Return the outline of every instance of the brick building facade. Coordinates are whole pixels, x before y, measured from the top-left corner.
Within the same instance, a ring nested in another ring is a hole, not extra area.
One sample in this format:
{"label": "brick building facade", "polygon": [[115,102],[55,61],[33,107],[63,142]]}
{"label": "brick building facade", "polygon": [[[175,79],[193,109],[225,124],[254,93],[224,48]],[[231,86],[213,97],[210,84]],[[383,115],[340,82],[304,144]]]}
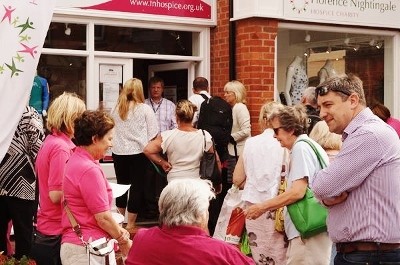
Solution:
{"label": "brick building facade", "polygon": [[[384,49],[379,48],[366,44],[367,37],[353,35],[353,40],[360,42],[362,49],[357,49],[351,45],[346,47],[340,42],[344,41],[331,33],[330,40],[325,43],[321,41],[307,43],[300,39],[298,46],[276,42],[276,38],[279,37],[279,23],[286,23],[282,19],[263,17],[250,17],[230,20],[230,5],[233,1],[225,0],[217,0],[217,26],[211,29],[211,36],[210,77],[213,94],[222,96],[224,84],[232,78],[241,81],[247,89],[247,105],[251,114],[252,136],[261,132],[258,123],[259,108],[267,101],[276,99],[279,92],[283,90],[283,81],[275,80],[284,74],[287,63],[284,53],[291,54],[292,47],[303,46],[296,52],[309,55],[310,47],[320,48],[315,45],[334,47],[338,50],[346,50],[344,58],[339,58],[344,61],[343,73],[356,73],[363,81],[368,104],[377,101],[387,101],[388,96],[384,97],[385,55]],[[298,35],[313,27],[330,26],[326,24],[305,22],[303,29],[296,30]],[[361,32],[368,29],[355,25],[350,31]],[[332,29],[340,29],[341,25],[331,25]],[[293,35],[285,42],[293,42]],[[386,62],[386,68],[392,67],[390,62]],[[230,30],[234,31],[230,39]],[[275,47],[282,49],[278,53]],[[228,42],[234,41],[233,45]],[[278,64],[282,65],[277,69]]]}

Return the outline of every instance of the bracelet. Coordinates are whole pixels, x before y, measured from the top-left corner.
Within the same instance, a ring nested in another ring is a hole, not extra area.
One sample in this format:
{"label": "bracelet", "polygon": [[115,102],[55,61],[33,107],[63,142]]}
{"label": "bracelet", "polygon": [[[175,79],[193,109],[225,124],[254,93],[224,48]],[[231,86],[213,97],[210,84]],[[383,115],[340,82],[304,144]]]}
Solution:
{"label": "bracelet", "polygon": [[118,244],[122,244],[122,242],[126,243],[127,241],[128,243],[129,237],[127,238],[125,235],[125,233],[123,233],[117,238],[116,239],[118,242]]}
{"label": "bracelet", "polygon": [[161,164],[162,160],[163,159],[159,159],[158,162],[158,164]]}
{"label": "bracelet", "polygon": [[124,240],[124,233],[123,233],[117,238],[116,239],[118,242],[122,240],[123,238]]}

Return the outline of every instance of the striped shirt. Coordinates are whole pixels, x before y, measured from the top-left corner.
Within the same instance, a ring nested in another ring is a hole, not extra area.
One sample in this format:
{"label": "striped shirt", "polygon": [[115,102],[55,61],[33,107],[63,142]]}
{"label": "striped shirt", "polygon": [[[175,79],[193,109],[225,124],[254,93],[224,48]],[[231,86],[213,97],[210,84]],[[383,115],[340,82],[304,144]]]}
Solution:
{"label": "striped shirt", "polygon": [[349,124],[344,131],[342,148],[336,157],[326,169],[319,171],[313,179],[311,187],[318,199],[325,199],[336,196],[346,191],[348,192],[347,200],[339,204],[329,207],[329,213],[327,222],[329,235],[334,242],[343,242],[366,241],[389,243],[400,243],[400,142],[396,133],[385,123],[372,113],[370,109],[366,108],[357,115]]}
{"label": "striped shirt", "polygon": [[18,198],[26,200],[35,200],[36,175],[34,169],[34,165],[36,157],[44,139],[44,134],[42,121],[36,110],[32,107],[26,106],[18,124],[10,146],[5,156],[0,164],[0,196],[6,196]]}
{"label": "striped shirt", "polygon": [[175,112],[176,108],[175,104],[171,101],[165,98],[162,98],[160,102],[156,103],[152,100],[151,99],[147,99],[145,100],[145,104],[149,105],[153,110],[155,114],[158,121],[159,128],[159,132],[161,132],[172,129],[177,128],[176,116]]}

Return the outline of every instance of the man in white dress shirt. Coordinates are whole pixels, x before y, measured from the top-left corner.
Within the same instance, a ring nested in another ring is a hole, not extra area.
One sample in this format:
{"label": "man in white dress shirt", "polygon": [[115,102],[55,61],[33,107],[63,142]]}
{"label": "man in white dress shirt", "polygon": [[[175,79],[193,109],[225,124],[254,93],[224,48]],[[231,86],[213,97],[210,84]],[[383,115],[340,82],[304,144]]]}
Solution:
{"label": "man in white dress shirt", "polygon": [[212,97],[209,93],[209,83],[207,79],[203,77],[196,77],[193,82],[193,86],[192,90],[194,94],[187,99],[196,105],[197,109],[196,113],[194,115],[193,121],[193,125],[196,127],[200,111],[201,103],[205,100],[204,95],[208,98]]}

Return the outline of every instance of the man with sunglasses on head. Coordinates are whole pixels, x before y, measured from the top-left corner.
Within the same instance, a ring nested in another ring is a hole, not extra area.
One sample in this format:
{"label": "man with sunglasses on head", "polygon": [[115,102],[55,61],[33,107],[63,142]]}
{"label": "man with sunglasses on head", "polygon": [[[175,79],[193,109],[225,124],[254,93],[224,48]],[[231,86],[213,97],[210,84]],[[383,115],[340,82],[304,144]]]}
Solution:
{"label": "man with sunglasses on head", "polygon": [[376,116],[367,107],[362,82],[357,76],[348,74],[331,78],[319,85],[316,89],[316,95],[320,112],[320,117],[327,122],[330,131],[342,135],[343,145],[339,153],[330,165],[317,173],[310,184],[316,197],[329,208],[329,213],[327,221],[329,237],[336,243],[337,254],[335,258],[335,265],[360,264],[400,264],[400,142],[395,131]]}

